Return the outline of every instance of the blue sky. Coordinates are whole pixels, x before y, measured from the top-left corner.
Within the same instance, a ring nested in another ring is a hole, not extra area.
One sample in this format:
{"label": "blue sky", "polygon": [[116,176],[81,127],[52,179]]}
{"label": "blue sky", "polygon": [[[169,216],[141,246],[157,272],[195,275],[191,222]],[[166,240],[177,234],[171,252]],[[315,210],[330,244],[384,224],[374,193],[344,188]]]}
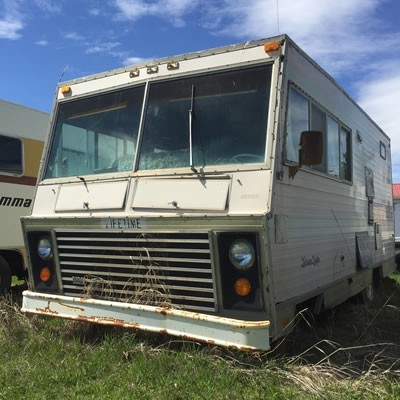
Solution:
{"label": "blue sky", "polygon": [[51,111],[56,85],[63,73],[62,80],[68,80],[128,65],[145,60],[184,53],[286,33],[331,74],[392,138],[393,182],[400,182],[400,0],[394,0],[78,0],[0,0],[0,69],[1,75],[0,98],[47,112]]}

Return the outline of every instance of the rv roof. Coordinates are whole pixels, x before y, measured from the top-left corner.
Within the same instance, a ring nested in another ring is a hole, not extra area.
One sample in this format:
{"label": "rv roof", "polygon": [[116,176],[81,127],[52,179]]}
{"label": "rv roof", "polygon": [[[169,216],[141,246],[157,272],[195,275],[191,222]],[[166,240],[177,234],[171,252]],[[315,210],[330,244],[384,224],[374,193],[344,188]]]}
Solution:
{"label": "rv roof", "polygon": [[289,38],[287,35],[281,35],[279,36],[251,41],[210,49],[189,53],[173,56],[152,60],[148,60],[141,63],[135,64],[121,68],[116,69],[68,81],[59,83],[58,87],[75,84],[81,82],[100,78],[130,71],[133,69],[149,66],[165,64],[172,61],[180,61],[192,59],[234,51],[265,45],[265,43],[276,41],[281,41]]}
{"label": "rv roof", "polygon": [[168,57],[152,60],[148,60],[144,62],[96,74],[91,75],[73,80],[63,82],[59,82],[58,87],[60,88],[67,85],[71,85],[123,73],[148,66],[162,65],[172,61],[181,61],[215,55],[264,45],[266,43],[277,41],[286,41],[298,51],[306,58],[341,90],[363,113],[380,131],[390,142],[390,139],[380,127],[376,123],[355,101],[332,76],[328,73],[299,47],[287,34],[282,34],[282,35],[261,39],[210,49]]}

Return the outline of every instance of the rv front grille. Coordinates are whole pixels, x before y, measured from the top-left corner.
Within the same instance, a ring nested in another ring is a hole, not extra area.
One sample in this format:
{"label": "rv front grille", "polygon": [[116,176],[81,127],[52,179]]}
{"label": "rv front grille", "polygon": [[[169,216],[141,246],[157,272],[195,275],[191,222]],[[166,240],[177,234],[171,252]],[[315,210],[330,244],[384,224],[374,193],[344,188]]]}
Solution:
{"label": "rv front grille", "polygon": [[155,233],[151,232],[133,233],[110,232],[87,230],[72,231],[66,230],[56,230],[57,248],[64,294],[72,296],[102,299],[175,308],[186,310],[212,312],[216,310],[216,299],[210,253],[210,242],[207,232],[195,233]]}

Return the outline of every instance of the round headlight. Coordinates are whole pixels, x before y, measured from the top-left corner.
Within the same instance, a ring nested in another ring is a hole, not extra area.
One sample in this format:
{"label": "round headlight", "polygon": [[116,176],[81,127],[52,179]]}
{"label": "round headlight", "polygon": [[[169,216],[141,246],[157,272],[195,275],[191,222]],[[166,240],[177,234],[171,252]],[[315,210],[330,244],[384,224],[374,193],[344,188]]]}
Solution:
{"label": "round headlight", "polygon": [[48,259],[51,255],[52,250],[51,247],[51,242],[49,238],[47,237],[43,237],[39,240],[38,245],[38,255],[43,259]]}
{"label": "round headlight", "polygon": [[255,259],[255,251],[253,245],[247,240],[243,239],[239,239],[234,241],[230,247],[229,254],[229,258],[232,263],[237,269],[241,270],[245,270],[253,266]]}

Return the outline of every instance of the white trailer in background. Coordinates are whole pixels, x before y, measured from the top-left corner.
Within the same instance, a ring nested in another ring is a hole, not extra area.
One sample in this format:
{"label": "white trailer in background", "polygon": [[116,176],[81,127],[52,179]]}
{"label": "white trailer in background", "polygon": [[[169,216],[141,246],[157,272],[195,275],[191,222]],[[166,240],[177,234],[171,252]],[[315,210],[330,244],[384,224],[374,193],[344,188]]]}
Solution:
{"label": "white trailer in background", "polygon": [[25,257],[24,244],[19,217],[31,214],[36,182],[44,142],[48,127],[49,114],[2,100],[0,100],[0,294],[6,293],[10,286],[12,276],[17,276],[20,280],[25,278]]}
{"label": "white trailer in background", "polygon": [[271,339],[287,333],[298,308],[308,303],[316,312],[335,305],[364,290],[369,291],[373,283],[394,270],[394,250],[390,139],[335,81],[286,35],[158,60],[59,84],[32,214],[22,220],[29,257],[29,290],[23,293],[23,312],[159,331],[242,349],[269,349]]}

